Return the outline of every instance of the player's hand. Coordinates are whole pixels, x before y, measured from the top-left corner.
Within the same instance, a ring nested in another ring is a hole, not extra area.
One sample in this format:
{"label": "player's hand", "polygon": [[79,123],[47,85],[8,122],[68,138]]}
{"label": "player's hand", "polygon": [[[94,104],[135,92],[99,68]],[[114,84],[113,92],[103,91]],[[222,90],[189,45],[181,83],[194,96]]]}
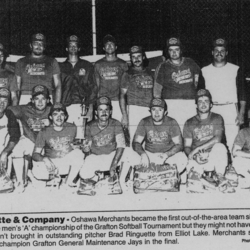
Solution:
{"label": "player's hand", "polygon": [[8,154],[7,153],[3,151],[0,156],[0,166],[1,168],[5,168],[6,169],[7,164]]}
{"label": "player's hand", "polygon": [[163,163],[165,163],[165,162],[168,158],[168,154],[166,153],[161,153],[159,156],[159,158],[163,160]]}
{"label": "player's hand", "polygon": [[55,171],[56,167],[55,166],[52,162],[48,157],[45,157],[44,156],[43,161],[45,164],[48,171],[51,172]]}
{"label": "player's hand", "polygon": [[192,150],[188,156],[188,159],[191,160],[195,160],[196,156],[194,155],[198,154],[198,150],[194,149],[193,152]]}
{"label": "player's hand", "polygon": [[146,153],[143,153],[141,156],[141,163],[140,164],[144,167],[148,168],[150,163],[149,159]]}
{"label": "player's hand", "polygon": [[121,121],[122,125],[128,128],[129,125],[128,116],[127,114],[123,115],[122,114],[122,118]]}
{"label": "player's hand", "polygon": [[91,142],[85,139],[84,141],[83,139],[82,149],[83,153],[87,153],[90,152],[91,146]]}
{"label": "player's hand", "polygon": [[244,122],[244,114],[238,113],[238,114],[235,120],[237,126],[238,125],[239,126],[243,124]]}
{"label": "player's hand", "polygon": [[117,178],[116,172],[115,169],[116,171],[116,166],[111,166],[110,169],[110,177],[108,181],[110,182],[114,182]]}

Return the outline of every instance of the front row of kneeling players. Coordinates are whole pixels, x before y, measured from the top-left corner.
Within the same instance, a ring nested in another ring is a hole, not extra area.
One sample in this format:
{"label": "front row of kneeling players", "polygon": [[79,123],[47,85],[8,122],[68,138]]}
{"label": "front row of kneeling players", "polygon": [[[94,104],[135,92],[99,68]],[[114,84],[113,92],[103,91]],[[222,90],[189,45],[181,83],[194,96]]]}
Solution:
{"label": "front row of kneeling players", "polygon": [[[58,103],[51,105],[47,87],[40,85],[33,88],[31,103],[24,105],[7,108],[10,96],[10,92],[6,89],[0,89],[0,122],[6,129],[0,129],[2,139],[9,133],[10,139],[3,147],[0,159],[2,166],[6,166],[7,157],[13,149],[12,157],[17,180],[16,189],[22,192],[27,184],[26,178],[28,171],[24,163],[24,156],[33,156],[33,168],[28,174],[33,184],[40,183],[45,184],[57,177],[63,175],[67,175],[65,187],[69,188],[77,186],[75,180],[78,175],[86,182],[93,179],[96,170],[109,170],[111,179],[115,177],[115,170],[121,160],[125,147],[125,141],[121,123],[111,118],[112,112],[112,107],[110,99],[106,97],[98,98],[96,108],[97,119],[87,124],[86,131],[86,141],[83,150],[87,156],[78,148],[73,145],[76,135],[76,126],[67,122],[68,114],[66,109],[62,104]],[[197,110],[197,115],[189,119],[184,125],[183,138],[178,123],[172,118],[167,115],[167,105],[163,99],[153,99],[150,104],[150,116],[142,119],[137,128],[132,144],[134,152],[128,149],[128,154],[123,156],[125,162],[127,157],[129,165],[141,165],[147,168],[151,163],[176,165],[178,170],[182,177],[186,176],[185,167],[188,172],[195,171],[200,177],[205,172],[216,172],[218,176],[223,177],[228,163],[228,155],[226,147],[224,122],[221,116],[211,112],[212,105],[212,98],[208,90],[203,89],[198,91],[196,98]],[[249,180],[248,165],[250,138],[248,129],[241,131],[235,141],[233,152],[237,172],[245,177],[243,181]],[[23,127],[23,134],[21,137],[19,126],[16,119],[20,119]],[[244,166],[238,166],[245,162]],[[142,147],[145,141],[145,148]]]}

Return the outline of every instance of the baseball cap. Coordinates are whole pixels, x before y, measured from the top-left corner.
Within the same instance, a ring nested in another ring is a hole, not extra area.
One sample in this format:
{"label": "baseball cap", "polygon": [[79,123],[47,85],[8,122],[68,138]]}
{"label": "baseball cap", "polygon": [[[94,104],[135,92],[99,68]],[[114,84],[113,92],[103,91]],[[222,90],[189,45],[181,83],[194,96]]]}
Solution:
{"label": "baseball cap", "polygon": [[44,43],[46,43],[46,39],[44,35],[40,33],[39,33],[32,35],[32,42],[36,41],[40,41]]}
{"label": "baseball cap", "polygon": [[180,46],[181,48],[181,43],[179,38],[173,37],[168,39],[167,40],[167,48],[171,47],[172,46]]}
{"label": "baseball cap", "polygon": [[143,53],[142,47],[140,46],[134,46],[130,48],[130,54],[139,53]]}
{"label": "baseball cap", "polygon": [[110,98],[106,97],[102,96],[104,97],[99,97],[96,102],[96,108],[99,106],[104,104],[110,106],[111,108],[111,102]]}
{"label": "baseball cap", "polygon": [[222,38],[219,38],[213,41],[213,47],[222,46],[220,47],[225,47],[226,49],[227,45],[227,41],[226,40]]}
{"label": "baseball cap", "polygon": [[164,99],[156,98],[155,98],[151,100],[150,105],[150,109],[153,107],[161,107],[165,109],[167,109],[167,107],[166,103]]}
{"label": "baseball cap", "polygon": [[212,103],[212,97],[209,91],[210,90],[205,89],[201,89],[197,92],[195,100],[197,104],[198,99],[203,96],[207,96],[210,100]]}
{"label": "baseball cap", "polygon": [[115,44],[116,44],[116,40],[115,39],[112,35],[109,34],[107,35],[103,38],[103,44],[104,46],[107,42],[111,42]]}
{"label": "baseball cap", "polygon": [[66,108],[62,103],[57,103],[53,104],[50,111],[50,115],[52,115],[54,111],[62,111],[66,114],[64,115],[68,115]]}
{"label": "baseball cap", "polygon": [[75,35],[71,35],[71,36],[67,38],[67,43],[74,42],[79,43],[80,42],[79,38]]}
{"label": "baseball cap", "polygon": [[50,98],[49,97],[49,91],[47,87],[43,85],[38,85],[34,87],[33,86],[32,93],[32,98],[36,96],[41,94],[45,96],[46,99]]}
{"label": "baseball cap", "polygon": [[10,96],[10,91],[6,88],[1,88],[0,91],[0,97],[8,98],[9,100]]}

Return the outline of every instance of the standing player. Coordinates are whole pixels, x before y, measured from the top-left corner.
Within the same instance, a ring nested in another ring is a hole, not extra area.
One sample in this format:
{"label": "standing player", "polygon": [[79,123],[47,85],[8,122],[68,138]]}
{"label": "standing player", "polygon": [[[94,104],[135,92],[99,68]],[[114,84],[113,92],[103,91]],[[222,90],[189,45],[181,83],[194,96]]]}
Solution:
{"label": "standing player", "polygon": [[4,69],[4,65],[6,58],[5,52],[3,47],[1,43],[0,46],[0,88],[6,88],[10,91],[11,95],[11,103],[8,104],[15,106],[18,104],[18,89],[15,74],[5,68]]}
{"label": "standing player", "polygon": [[127,127],[129,126],[130,134],[131,138],[133,138],[135,132],[138,124],[142,118],[148,115],[149,106],[153,96],[153,77],[151,71],[147,68],[145,68],[144,63],[145,57],[141,46],[133,46],[130,50],[130,57],[132,65],[127,72],[125,72],[122,78],[121,88],[120,93],[120,105],[123,116],[122,117],[122,124]]}
{"label": "standing player", "polygon": [[65,62],[58,64],[60,65],[62,82],[62,103],[67,106],[67,111],[69,115],[68,122],[73,123],[79,128],[77,131],[77,138],[82,139],[83,135],[79,130],[83,131],[82,124],[82,105],[88,106],[88,121],[92,120],[93,110],[93,104],[95,97],[95,92],[93,78],[93,67],[91,63],[85,60],[79,59],[80,45],[80,41],[78,37],[72,34],[67,40],[67,46],[66,50],[68,53],[68,57]]}
{"label": "standing player", "polygon": [[94,69],[94,73],[96,84],[98,88],[98,97],[105,96],[111,99],[113,108],[112,117],[120,121],[122,116],[118,101],[119,99],[119,95],[121,80],[123,74],[128,68],[126,62],[116,56],[116,49],[117,51],[116,41],[114,37],[110,35],[106,35],[103,40],[104,49],[105,53],[105,57],[99,60],[95,64]]}
{"label": "standing player", "polygon": [[[35,144],[34,152],[32,157],[35,162],[32,172],[35,178],[39,180],[45,181],[49,181],[51,175],[56,174],[63,175],[67,175],[66,186],[67,187],[71,188],[77,185],[73,182],[78,174],[80,169],[83,165],[84,159],[84,155],[81,150],[76,148],[74,149],[72,145],[76,135],[76,126],[73,124],[67,122],[68,114],[64,105],[59,103],[55,103],[52,107],[50,112],[49,117],[52,123],[50,126],[39,132]],[[44,154],[41,153],[44,148]]]}
{"label": "standing player", "polygon": [[[203,68],[202,69],[202,74],[205,80],[206,87],[211,93],[213,97],[214,111],[219,114],[224,118],[226,131],[227,142],[230,152],[232,149],[233,143],[239,129],[237,126],[243,124],[244,120],[245,108],[246,104],[245,85],[243,74],[240,68],[236,65],[227,62],[227,41],[221,38],[218,38],[213,43],[213,49],[212,53],[213,57],[213,63]],[[240,111],[238,111],[238,96],[240,103]]]}
{"label": "standing player", "polygon": [[198,88],[202,88],[198,85],[199,79],[200,69],[196,63],[192,59],[188,58],[182,56],[182,47],[181,43],[179,39],[174,37],[167,40],[167,45],[168,53],[170,58],[164,62],[161,63],[156,70],[155,75],[154,93],[154,97],[159,98],[167,99],[168,109],[171,114],[175,114],[175,118],[180,126],[183,129],[184,122],[193,114],[195,114],[194,103],[195,95]]}
{"label": "standing player", "polygon": [[187,173],[193,167],[195,171],[202,175],[204,171],[216,171],[217,174],[223,176],[226,168],[228,164],[228,160],[227,151],[224,140],[225,136],[224,119],[218,114],[211,112],[211,109],[213,105],[212,97],[209,91],[205,89],[202,89],[198,91],[196,98],[197,110],[198,114],[191,118],[186,121],[183,132],[184,142],[184,150],[189,160],[187,167]]}
{"label": "standing player", "polygon": [[[187,158],[183,152],[183,145],[181,132],[178,124],[174,118],[167,116],[167,106],[164,99],[156,99],[151,99],[150,107],[150,111],[151,115],[141,120],[137,128],[133,141],[132,145],[135,152],[141,157],[140,164],[145,167],[149,167],[150,162],[157,164],[161,164],[166,163],[171,164],[176,164],[177,168],[180,173],[185,169],[187,162]],[[142,145],[145,140],[145,150]]]}
{"label": "standing player", "polygon": [[16,64],[15,73],[17,80],[18,87],[21,92],[21,95],[19,103],[22,104],[26,104],[29,102],[33,87],[37,85],[43,85],[47,87],[50,92],[50,96],[54,91],[53,98],[54,102],[60,102],[61,98],[61,88],[60,69],[57,61],[53,58],[44,55],[46,44],[46,37],[42,34],[33,34],[30,45],[31,50],[31,54],[25,57],[18,60]]}
{"label": "standing player", "polygon": [[87,124],[86,131],[86,138],[89,144],[86,148],[90,149],[91,154],[87,156],[83,167],[80,172],[81,178],[85,180],[92,179],[95,175],[95,171],[99,170],[103,171],[110,170],[110,176],[113,177],[115,173],[115,170],[123,154],[125,146],[125,141],[121,123],[115,119],[111,118],[112,111],[112,107],[111,100],[107,97],[99,97],[96,104],[97,108],[96,113],[97,119]]}
{"label": "standing player", "polygon": [[31,156],[34,148],[36,138],[39,131],[46,126],[50,125],[49,124],[48,116],[50,111],[50,105],[48,105],[50,102],[49,91],[44,85],[38,85],[32,88],[32,98],[30,103],[26,105],[21,105],[9,108],[14,114],[16,118],[20,120],[23,128],[23,134],[18,143],[13,151],[12,155],[13,161],[13,165],[15,170],[17,181],[17,188],[19,192],[23,192],[27,174],[27,167],[26,163],[24,169],[24,157]]}
{"label": "standing player", "polygon": [[11,95],[9,90],[5,88],[1,88],[0,91],[0,138],[1,142],[0,147],[0,169],[2,168],[6,168],[7,166],[7,162],[9,154],[11,153],[15,146],[18,142],[20,137],[20,130],[19,125],[12,111],[8,109],[7,108],[10,102]]}

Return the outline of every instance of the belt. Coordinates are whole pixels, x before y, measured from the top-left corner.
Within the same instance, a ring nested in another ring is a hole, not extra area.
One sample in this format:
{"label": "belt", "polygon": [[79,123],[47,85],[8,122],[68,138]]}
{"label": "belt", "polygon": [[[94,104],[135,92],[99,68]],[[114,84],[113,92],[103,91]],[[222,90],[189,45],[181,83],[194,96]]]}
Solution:
{"label": "belt", "polygon": [[233,102],[219,103],[215,103],[217,102],[213,103],[213,105],[217,106],[221,106],[235,104]]}

